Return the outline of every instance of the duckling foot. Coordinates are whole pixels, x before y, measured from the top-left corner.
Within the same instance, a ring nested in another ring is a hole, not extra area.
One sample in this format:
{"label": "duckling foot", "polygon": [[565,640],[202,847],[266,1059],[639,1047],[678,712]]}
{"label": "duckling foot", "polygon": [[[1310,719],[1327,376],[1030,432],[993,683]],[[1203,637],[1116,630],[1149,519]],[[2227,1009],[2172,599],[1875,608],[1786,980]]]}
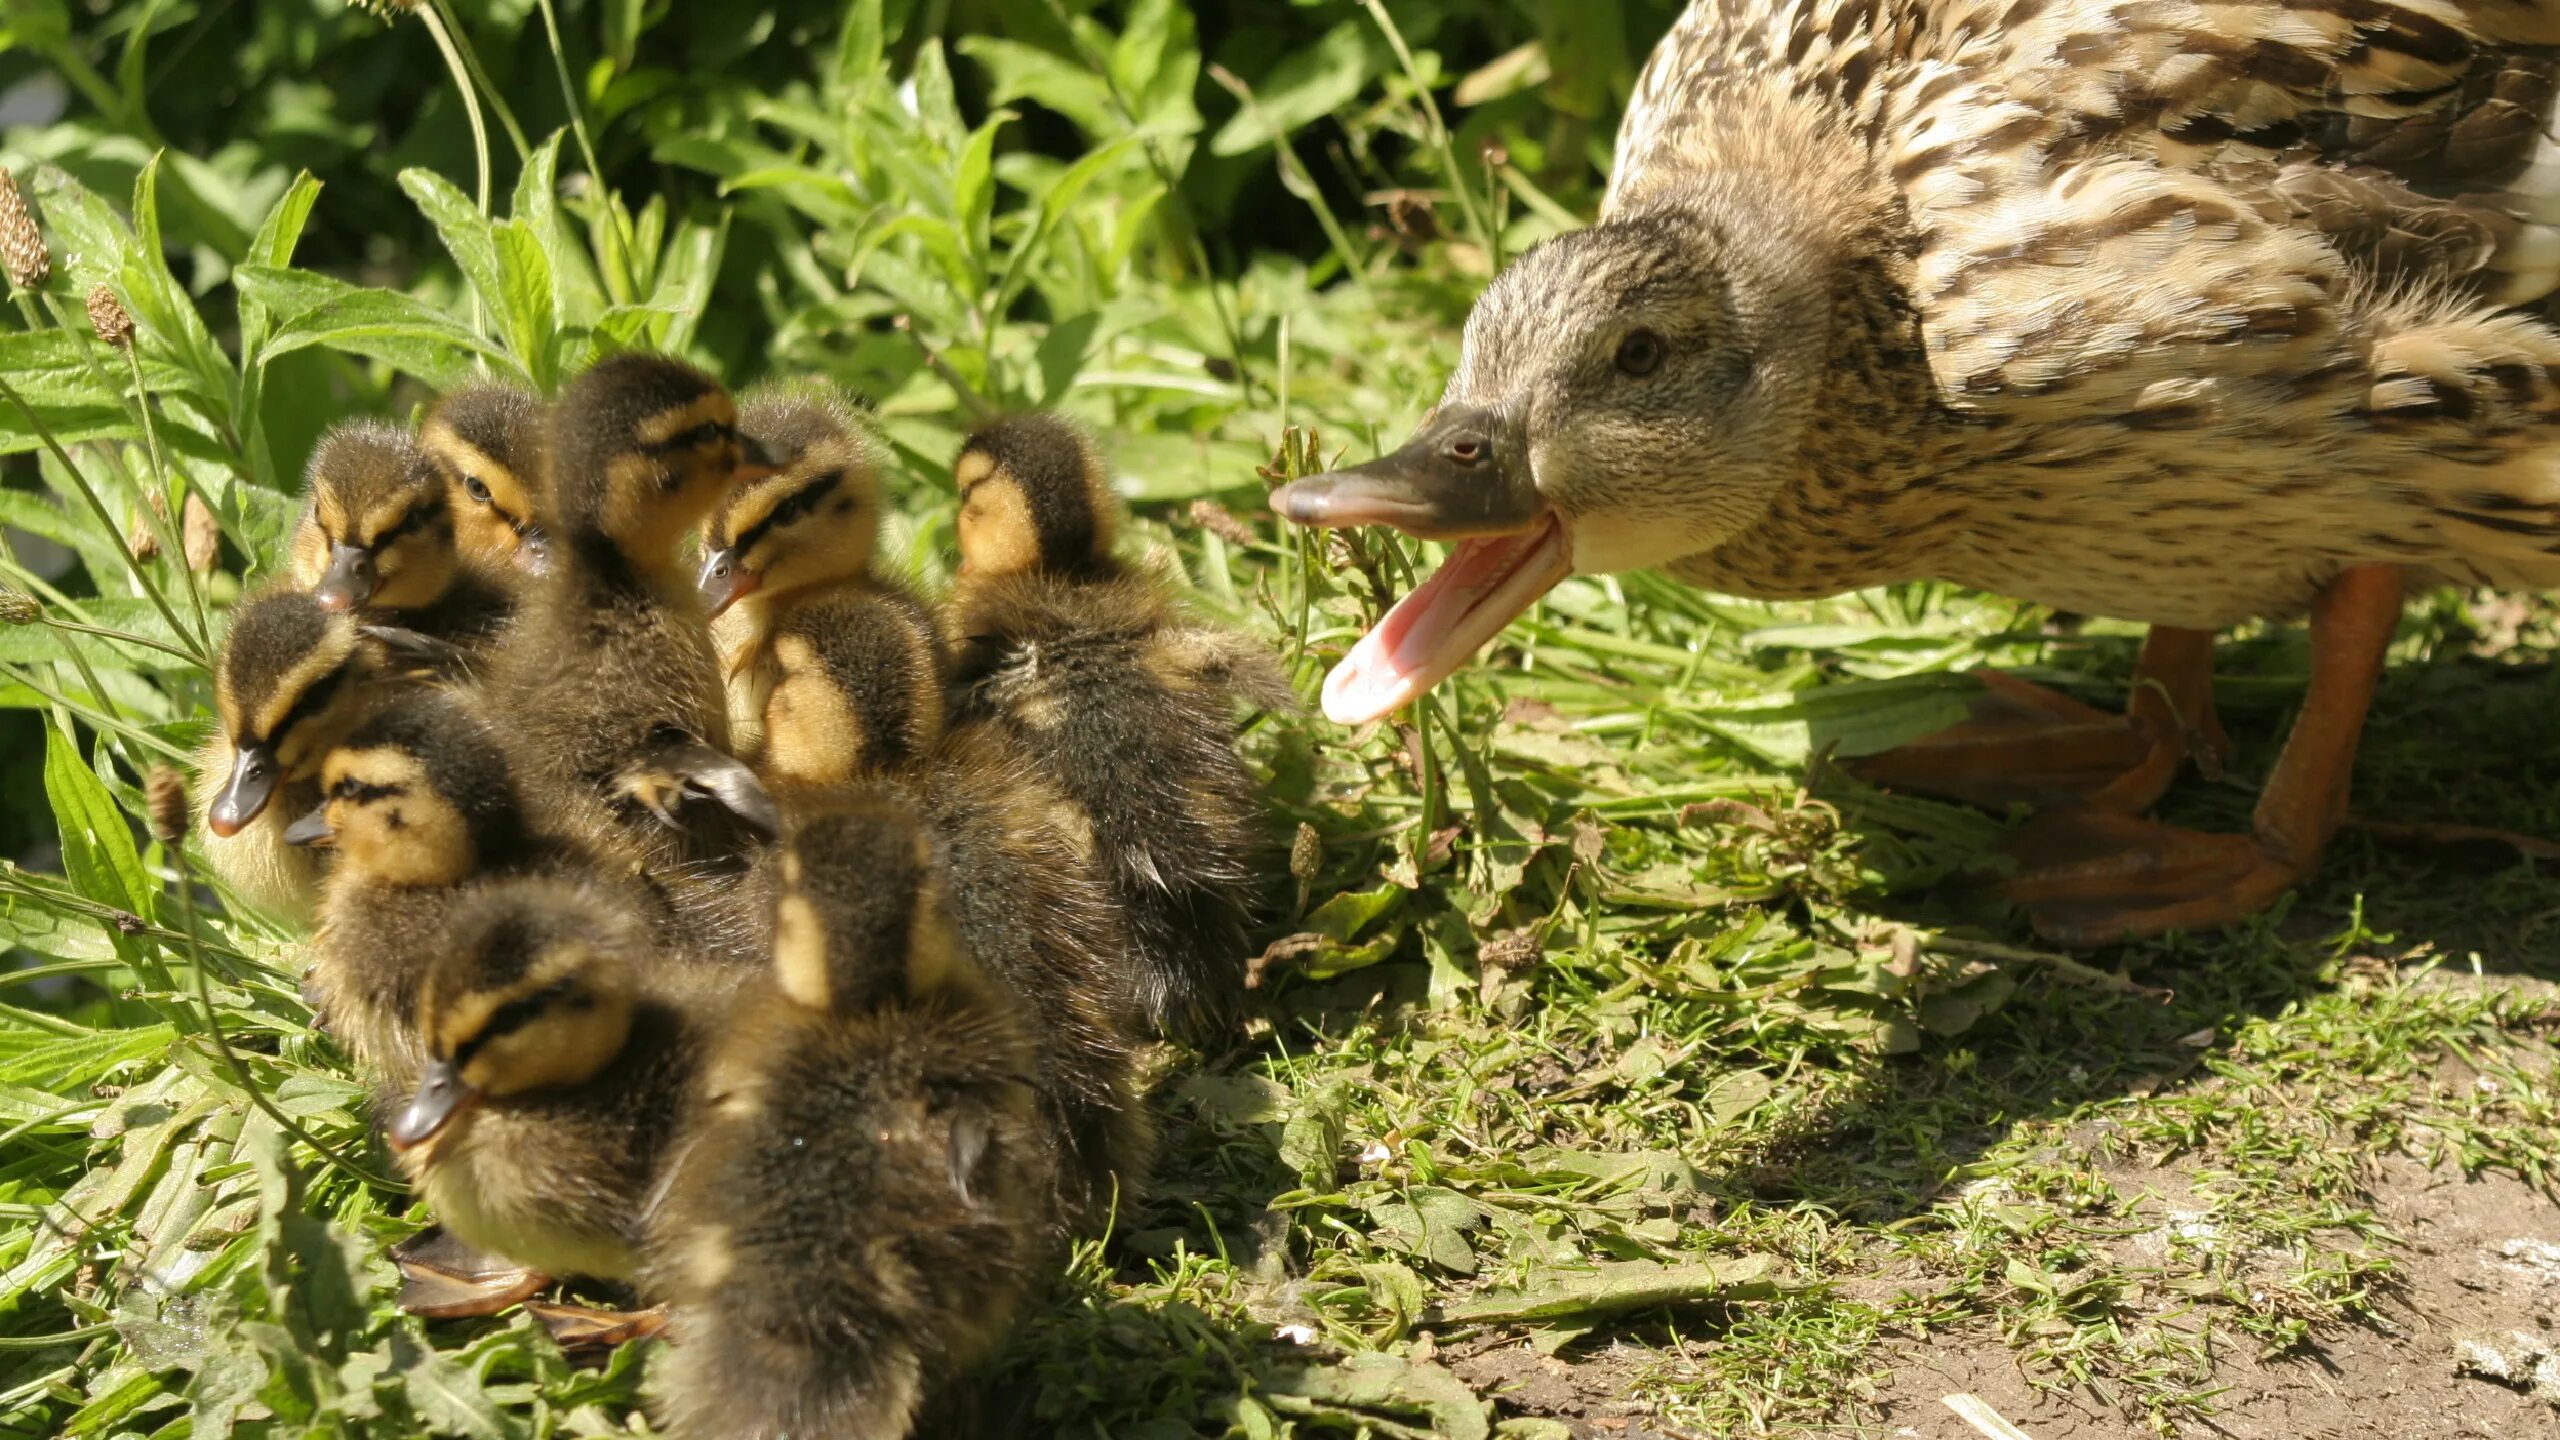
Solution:
{"label": "duckling foot", "polygon": [[628,1312],[573,1305],[534,1302],[526,1305],[527,1313],[539,1321],[564,1351],[607,1349],[662,1333],[668,1325],[668,1312],[664,1304]]}
{"label": "duckling foot", "polygon": [[389,1253],[403,1276],[399,1307],[405,1312],[430,1318],[460,1318],[495,1314],[529,1298],[551,1283],[547,1275],[512,1265],[467,1246],[436,1226],[393,1246]]}
{"label": "duckling foot", "polygon": [[1868,783],[1999,809],[2014,803],[2042,804],[2076,802],[2122,813],[2140,813],[2160,798],[2190,755],[2210,774],[2217,772],[2227,745],[2212,708],[2210,632],[2155,627],[2146,638],[2127,713],[2111,715],[2032,682],[1994,671],[1974,671],[1984,688],[1967,721],[1896,749],[1847,762],[1844,768]]}
{"label": "duckling foot", "polygon": [[621,795],[642,806],[669,828],[684,832],[697,828],[689,812],[702,805],[714,806],[742,828],[767,841],[779,836],[781,825],[779,809],[750,766],[715,748],[695,741],[666,746],[623,772],[616,785]]}
{"label": "duckling foot", "polygon": [[2021,828],[2008,847],[2012,855],[2035,863],[2003,884],[2004,896],[2025,908],[2039,935],[2063,945],[2087,947],[2156,936],[2172,931],[2212,930],[2262,911],[2309,874],[2309,865],[2287,859],[2256,836],[2197,832],[2090,806],[2070,806],[2043,813]]}

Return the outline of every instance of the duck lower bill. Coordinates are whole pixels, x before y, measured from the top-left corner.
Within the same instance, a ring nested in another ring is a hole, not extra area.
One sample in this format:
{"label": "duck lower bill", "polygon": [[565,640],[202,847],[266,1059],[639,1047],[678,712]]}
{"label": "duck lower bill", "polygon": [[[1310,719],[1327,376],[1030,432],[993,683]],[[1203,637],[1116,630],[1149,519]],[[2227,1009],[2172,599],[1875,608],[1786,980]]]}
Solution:
{"label": "duck lower bill", "polygon": [[1431,577],[1396,604],[1329,674],[1322,691],[1322,711],[1337,724],[1360,724],[1379,718],[1407,704],[1461,666],[1515,618],[1571,573],[1570,546],[1562,522],[1550,513],[1528,532],[1460,542]]}

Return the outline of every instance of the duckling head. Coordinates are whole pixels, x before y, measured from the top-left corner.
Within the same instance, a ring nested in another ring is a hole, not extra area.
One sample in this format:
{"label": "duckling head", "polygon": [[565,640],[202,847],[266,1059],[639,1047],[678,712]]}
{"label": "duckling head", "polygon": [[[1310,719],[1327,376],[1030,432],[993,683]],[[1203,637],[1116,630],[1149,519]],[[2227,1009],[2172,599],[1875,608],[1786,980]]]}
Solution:
{"label": "duckling head", "polygon": [[1794,233],[1781,221],[1734,226],[1713,220],[1730,209],[1678,203],[1643,208],[1535,247],[1507,268],[1480,297],[1466,325],[1462,357],[1441,401],[1405,447],[1358,467],[1297,481],[1272,493],[1271,508],[1292,521],[1315,526],[1389,525],[1422,538],[1457,542],[1441,568],[1380,621],[1326,680],[1324,710],[1333,720],[1355,724],[1393,711],[1445,677],[1567,575],[1647,568],[1710,552],[1746,532],[1802,470],[1798,457],[1823,390],[1836,312],[1846,315],[1848,288],[1825,236]]}
{"label": "duckling head", "polygon": [[359,421],[332,428],[313,452],[307,470],[309,505],[290,542],[293,576],[329,611],[424,608],[442,597],[453,581],[457,564],[455,527],[444,490],[425,454],[406,432],[377,422]]}
{"label": "duckling head", "polygon": [[698,582],[713,617],[752,595],[766,603],[809,588],[857,579],[867,574],[877,547],[880,509],[877,477],[856,426],[842,405],[810,395],[752,396],[740,411],[739,428],[779,469],[730,491],[704,524],[704,558]]}
{"label": "duckling head", "polygon": [[691,365],[664,355],[625,352],[603,360],[566,386],[553,406],[548,443],[551,499],[561,540],[573,545],[600,538],[634,569],[655,578],[672,572],[681,539],[700,524],[732,483],[761,478],[773,469],[759,448],[741,440],[733,398],[719,382]]}
{"label": "duckling head", "polygon": [[995,421],[971,435],[953,465],[961,506],[956,526],[961,576],[975,580],[1030,573],[1080,577],[1109,570],[1116,533],[1117,508],[1099,450],[1084,432],[1058,416],[1037,411]]}
{"label": "duckling head", "polygon": [[589,1081],[621,1054],[631,1032],[644,945],[632,919],[588,889],[554,880],[526,878],[496,881],[472,894],[459,909],[439,953],[421,981],[419,1013],[428,1058],[415,1092],[386,1128],[387,1141],[409,1163],[432,1160],[432,1147],[460,1133],[479,1105]]}
{"label": "duckling head", "polygon": [[214,708],[235,755],[229,777],[206,811],[207,827],[218,837],[232,836],[262,814],[278,785],[316,773],[331,747],[361,718],[355,695],[376,672],[379,653],[351,615],[328,609],[309,591],[275,588],[236,606],[216,667]]}
{"label": "duckling head", "polygon": [[284,831],[288,843],[335,848],[342,866],[377,883],[410,887],[458,885],[485,864],[522,846],[521,818],[504,754],[490,729],[450,693],[427,691],[363,723],[329,753],[321,769],[322,803]]}
{"label": "duckling head", "polygon": [[500,382],[473,382],[446,393],[429,409],[420,425],[419,441],[444,483],[454,515],[456,546],[464,557],[496,568],[517,567],[539,574],[548,556],[536,486],[539,480],[543,407],[533,392]]}
{"label": "duckling head", "polygon": [[883,790],[855,796],[802,819],[785,841],[771,942],[776,978],[783,993],[799,1006],[823,1013],[855,1013],[889,1000],[979,989],[979,976],[964,955],[945,909],[938,866],[929,836],[894,792]]}

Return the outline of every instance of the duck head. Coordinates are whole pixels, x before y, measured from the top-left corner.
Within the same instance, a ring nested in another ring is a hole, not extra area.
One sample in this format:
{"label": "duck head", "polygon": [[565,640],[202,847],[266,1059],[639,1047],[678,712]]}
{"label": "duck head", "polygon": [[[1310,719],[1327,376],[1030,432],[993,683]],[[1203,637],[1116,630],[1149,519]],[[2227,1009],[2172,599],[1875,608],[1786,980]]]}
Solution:
{"label": "duck head", "polygon": [[1365,464],[1300,480],[1272,492],[1271,507],[1289,521],[1326,527],[1380,524],[1455,546],[1440,570],[1394,607],[1326,679],[1324,712],[1341,723],[1361,723],[1400,708],[1452,672],[1567,575],[1649,568],[1713,550],[1751,526],[1794,472],[1792,461],[1818,397],[1830,326],[1829,270],[1814,252],[1769,227],[1722,227],[1709,209],[1671,203],[1626,214],[1527,251],[1485,290],[1467,321],[1462,359],[1440,403],[1404,447]]}
{"label": "duck head", "polygon": [[632,1029],[642,945],[628,916],[581,886],[531,878],[495,881],[466,900],[421,984],[419,1016],[429,1055],[414,1094],[389,1122],[385,1138],[412,1173],[433,1165],[437,1150],[461,1136],[478,1107],[591,1080],[622,1053]]}
{"label": "duck head", "polygon": [[860,579],[868,573],[877,547],[880,519],[878,481],[859,431],[842,403],[817,395],[752,396],[740,411],[739,429],[779,469],[730,491],[704,525],[704,557],[697,581],[708,610],[715,617],[751,595],[769,602],[805,589]]}
{"label": "duck head", "polygon": [[364,723],[330,751],[321,769],[322,803],[284,831],[289,844],[333,847],[343,868],[375,883],[408,887],[448,886],[464,882],[484,864],[522,848],[522,822],[503,752],[489,729],[452,694],[427,690]]}
{"label": "duck head", "polygon": [[531,391],[498,382],[474,382],[447,393],[429,409],[420,425],[419,441],[445,485],[454,516],[456,545],[464,557],[498,569],[512,567],[539,574],[549,559],[538,494],[543,406]]}
{"label": "duck head", "polygon": [[1077,578],[1108,571],[1117,534],[1117,508],[1099,449],[1082,430],[1053,413],[1031,412],[995,421],[972,433],[953,465],[961,504],[956,526],[961,578],[982,581],[1026,572]]}
{"label": "duck head", "polygon": [[351,615],[328,609],[310,591],[272,589],[237,606],[215,667],[215,712],[234,753],[229,775],[206,811],[206,825],[217,837],[230,837],[258,818],[280,786],[317,772],[331,748],[362,718],[361,693],[380,672],[383,656]]}
{"label": "duck head", "polygon": [[405,431],[375,422],[355,422],[334,427],[315,448],[307,469],[309,504],[290,541],[293,575],[324,608],[334,611],[422,609],[440,599],[453,582],[457,564],[455,529],[443,488],[425,454]]}
{"label": "duck head", "polygon": [[759,446],[740,437],[732,395],[709,374],[670,356],[628,351],[603,360],[566,386],[552,408],[546,447],[550,473],[549,496],[562,542],[575,545],[601,538],[636,572],[655,578],[672,574],[680,544],[706,517],[732,485],[761,479],[775,468]]}

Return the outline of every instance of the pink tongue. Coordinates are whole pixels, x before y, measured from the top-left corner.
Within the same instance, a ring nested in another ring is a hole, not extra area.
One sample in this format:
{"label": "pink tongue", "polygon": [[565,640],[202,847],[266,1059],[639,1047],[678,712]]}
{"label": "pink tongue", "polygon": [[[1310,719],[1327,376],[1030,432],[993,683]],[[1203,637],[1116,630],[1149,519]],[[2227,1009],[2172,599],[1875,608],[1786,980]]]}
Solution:
{"label": "pink tongue", "polygon": [[1460,542],[1434,574],[1393,608],[1328,675],[1322,694],[1323,713],[1338,724],[1362,724],[1402,707],[1467,662],[1472,655],[1572,571],[1563,526],[1550,515],[1527,533]]}

